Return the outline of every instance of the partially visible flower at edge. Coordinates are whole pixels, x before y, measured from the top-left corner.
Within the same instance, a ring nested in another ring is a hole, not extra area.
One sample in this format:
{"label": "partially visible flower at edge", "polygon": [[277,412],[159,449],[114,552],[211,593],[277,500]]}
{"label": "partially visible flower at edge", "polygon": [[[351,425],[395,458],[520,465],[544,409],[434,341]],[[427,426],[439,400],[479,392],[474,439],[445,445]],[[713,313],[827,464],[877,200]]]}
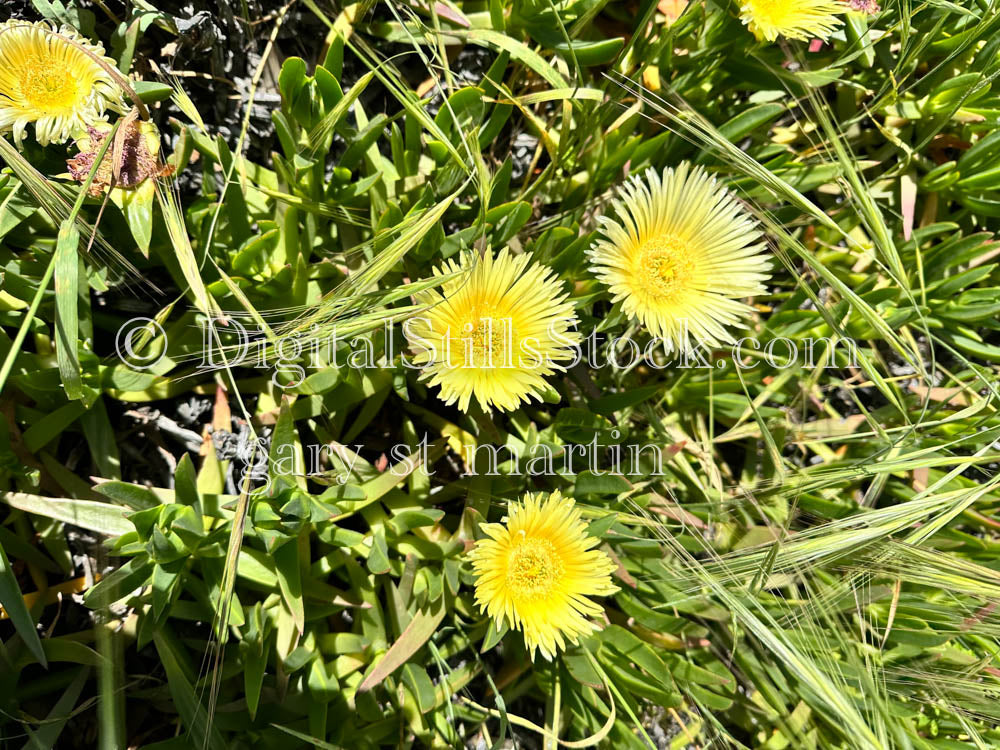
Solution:
{"label": "partially visible flower at edge", "polygon": [[[758,40],[775,41],[779,35],[790,39],[805,40],[815,37],[825,41],[841,22],[837,15],[847,11],[849,6],[838,0],[743,0],[740,9],[740,18]],[[862,2],[866,0],[854,0]]]}
{"label": "partially visible flower at edge", "polygon": [[114,68],[115,62],[104,55],[103,45],[90,43],[69,26],[56,28],[45,22],[30,23],[18,20],[0,22],[0,131],[12,130],[16,144],[22,143],[28,123],[35,123],[35,137],[39,144],[60,143],[102,121],[106,109],[125,111],[122,93],[112,75],[84,50],[89,52]]}

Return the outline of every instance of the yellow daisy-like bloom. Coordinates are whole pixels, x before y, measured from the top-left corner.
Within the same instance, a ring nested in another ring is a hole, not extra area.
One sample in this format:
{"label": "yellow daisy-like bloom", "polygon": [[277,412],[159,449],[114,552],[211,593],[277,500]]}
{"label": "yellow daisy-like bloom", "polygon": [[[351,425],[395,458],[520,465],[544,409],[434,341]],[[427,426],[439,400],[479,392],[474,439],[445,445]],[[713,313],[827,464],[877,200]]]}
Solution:
{"label": "yellow daisy-like bloom", "polygon": [[586,535],[587,528],[572,500],[555,491],[550,495],[527,493],[521,503],[512,504],[505,524],[482,524],[481,528],[489,538],[479,541],[469,553],[476,579],[476,603],[499,624],[504,620],[511,628],[523,631],[525,643],[533,659],[537,648],[550,661],[568,640],[573,643],[598,628],[587,617],[599,614],[603,609],[587,596],[607,596],[619,591],[610,578],[616,566],[604,552],[593,549],[600,539]]}
{"label": "yellow daisy-like bloom", "polygon": [[769,266],[756,222],[729,193],[700,167],[692,168],[685,161],[676,169],[666,169],[661,177],[653,168],[646,171],[644,178],[632,177],[612,203],[620,221],[604,216],[598,218],[603,234],[589,250],[595,276],[610,288],[614,302],[621,302],[623,311],[647,327],[654,337],[662,339],[666,351],[690,349],[692,338],[707,347],[735,341],[725,326],[745,327],[742,321],[751,309],[739,299],[763,293]]}
{"label": "yellow daisy-like bloom", "polygon": [[575,357],[579,334],[573,330],[578,320],[556,275],[546,266],[531,262],[527,255],[513,256],[506,248],[495,258],[488,250],[481,259],[474,253],[467,253],[460,264],[450,260],[435,272],[437,276],[459,274],[443,283],[439,291],[432,290],[417,296],[418,303],[428,305],[428,311],[411,321],[406,332],[418,351],[412,361],[424,370],[422,377],[441,389],[440,396],[448,405],[457,402],[461,411],[467,411],[472,397],[488,412],[494,407],[509,412],[546,389],[545,377],[565,368],[562,363]]}
{"label": "yellow daisy-like bloom", "polygon": [[792,39],[806,40],[810,38],[819,38],[825,40],[841,22],[835,15],[844,12],[848,9],[844,4],[835,0],[743,0],[740,11],[740,18],[758,40],[775,41],[779,35]]}
{"label": "yellow daisy-like bloom", "polygon": [[73,134],[86,132],[86,127],[101,120],[107,107],[121,111],[121,93],[112,76],[79,47],[85,48],[114,68],[115,62],[104,56],[104,47],[91,43],[66,26],[57,30],[43,22],[6,21],[0,24],[0,131],[12,129],[16,143],[22,142],[27,124],[35,122],[35,139],[42,145],[63,142]]}

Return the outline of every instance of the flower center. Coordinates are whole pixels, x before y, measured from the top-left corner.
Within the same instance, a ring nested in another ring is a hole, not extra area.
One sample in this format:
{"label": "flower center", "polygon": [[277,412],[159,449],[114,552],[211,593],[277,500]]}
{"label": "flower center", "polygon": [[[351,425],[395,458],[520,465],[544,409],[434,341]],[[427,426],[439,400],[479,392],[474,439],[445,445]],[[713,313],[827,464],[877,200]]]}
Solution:
{"label": "flower center", "polygon": [[694,269],[691,260],[691,250],[687,242],[672,235],[660,235],[646,240],[639,248],[637,272],[640,284],[647,292],[658,298],[669,298],[688,285],[693,275]]}
{"label": "flower center", "polygon": [[542,597],[549,593],[563,574],[563,563],[554,547],[549,541],[542,539],[524,538],[522,530],[522,538],[509,553],[507,568],[507,584],[517,596],[529,598]]}
{"label": "flower center", "polygon": [[473,319],[464,326],[462,338],[463,342],[464,364],[469,367],[482,368],[500,368],[506,366],[508,332],[511,328],[510,318],[494,317],[488,314]]}
{"label": "flower center", "polygon": [[78,93],[78,85],[67,65],[45,57],[33,57],[28,60],[20,71],[19,82],[22,95],[30,106],[39,109],[55,111],[71,108],[77,103]]}

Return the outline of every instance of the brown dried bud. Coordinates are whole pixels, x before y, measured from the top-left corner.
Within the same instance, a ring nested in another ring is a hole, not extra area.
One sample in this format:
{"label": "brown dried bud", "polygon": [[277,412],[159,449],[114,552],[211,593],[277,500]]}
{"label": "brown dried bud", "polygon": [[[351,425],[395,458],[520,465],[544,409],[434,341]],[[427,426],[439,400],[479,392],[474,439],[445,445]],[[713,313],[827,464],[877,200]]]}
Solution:
{"label": "brown dried bud", "polygon": [[[115,144],[109,146],[91,184],[89,191],[91,195],[100,195],[110,187],[133,190],[147,179],[170,175],[174,170],[159,163],[159,136],[154,125],[127,118],[121,126],[122,147],[119,164],[113,166]],[[95,126],[88,126],[86,135],[75,142],[81,153],[66,161],[71,176],[79,182],[84,182],[89,174],[96,158],[111,131],[111,125],[100,123]]]}

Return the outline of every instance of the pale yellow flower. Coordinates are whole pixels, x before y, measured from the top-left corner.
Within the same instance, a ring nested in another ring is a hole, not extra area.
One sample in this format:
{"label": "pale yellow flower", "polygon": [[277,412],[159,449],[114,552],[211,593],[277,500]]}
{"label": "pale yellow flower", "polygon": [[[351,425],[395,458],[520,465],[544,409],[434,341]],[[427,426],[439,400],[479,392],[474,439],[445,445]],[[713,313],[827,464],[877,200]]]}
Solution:
{"label": "pale yellow flower", "polygon": [[475,253],[467,253],[460,264],[450,260],[434,274],[453,277],[443,283],[439,291],[430,291],[418,296],[419,303],[428,305],[428,310],[413,320],[408,332],[417,352],[412,361],[424,370],[422,377],[440,388],[440,397],[448,404],[456,403],[466,412],[473,397],[486,412],[496,408],[508,412],[548,389],[545,377],[564,369],[564,362],[573,358],[579,335],[572,330],[578,320],[557,276],[546,266],[532,262],[528,255],[513,256],[506,248],[495,259],[489,250],[481,258]]}
{"label": "pale yellow flower", "polygon": [[114,67],[114,61],[104,56],[104,47],[89,42],[68,26],[56,29],[44,22],[31,23],[12,20],[0,23],[0,132],[12,129],[16,144],[22,142],[27,124],[34,123],[36,140],[43,145],[63,142],[73,135],[84,134],[88,125],[93,125],[102,119],[107,108],[123,111],[122,95],[113,77],[81,47]]}
{"label": "pale yellow flower", "polygon": [[743,0],[740,10],[740,18],[759,40],[775,41],[778,36],[794,39],[804,40],[815,38],[826,40],[842,21],[835,15],[844,12],[849,8],[836,0]]}
{"label": "pale yellow flower", "polygon": [[586,535],[587,528],[572,500],[555,491],[551,495],[527,493],[521,503],[511,503],[506,524],[494,523],[481,525],[488,538],[479,541],[469,554],[476,577],[475,602],[499,624],[505,621],[509,627],[522,631],[525,643],[533,660],[536,649],[551,660],[560,649],[597,629],[589,618],[602,613],[602,607],[587,597],[612,595],[619,589],[610,580],[616,565],[603,551],[592,549],[600,543],[599,538]]}
{"label": "pale yellow flower", "polygon": [[614,302],[620,302],[624,312],[647,327],[653,336],[662,339],[666,351],[690,349],[692,339],[708,347],[735,341],[726,327],[744,327],[743,320],[751,310],[741,299],[763,293],[769,266],[756,222],[738,201],[701,168],[682,163],[677,169],[666,169],[662,176],[650,168],[643,177],[632,177],[612,203],[618,218],[599,217],[602,234],[589,251],[596,277],[609,287]]}

